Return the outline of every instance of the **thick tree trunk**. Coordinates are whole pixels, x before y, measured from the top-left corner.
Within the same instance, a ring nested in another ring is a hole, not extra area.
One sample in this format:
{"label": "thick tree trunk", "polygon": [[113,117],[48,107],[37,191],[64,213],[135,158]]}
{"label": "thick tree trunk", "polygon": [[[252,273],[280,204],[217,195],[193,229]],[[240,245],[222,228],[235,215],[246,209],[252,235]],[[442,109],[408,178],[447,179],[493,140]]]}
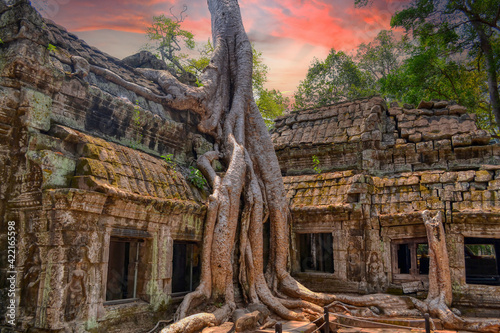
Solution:
{"label": "thick tree trunk", "polygon": [[476,21],[472,17],[472,24],[478,36],[481,48],[485,58],[485,66],[487,74],[488,86],[491,106],[492,108],[492,112],[495,118],[496,124],[496,129],[500,134],[500,96],[498,88],[498,84],[497,69],[495,63],[491,42],[489,38],[486,34],[481,23]]}

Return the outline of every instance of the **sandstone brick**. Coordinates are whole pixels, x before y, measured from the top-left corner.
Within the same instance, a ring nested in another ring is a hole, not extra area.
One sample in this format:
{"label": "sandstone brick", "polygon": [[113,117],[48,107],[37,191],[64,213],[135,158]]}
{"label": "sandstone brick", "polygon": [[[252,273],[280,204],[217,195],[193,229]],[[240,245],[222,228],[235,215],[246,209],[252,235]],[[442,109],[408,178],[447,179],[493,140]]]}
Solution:
{"label": "sandstone brick", "polygon": [[427,142],[421,142],[416,144],[417,153],[418,152],[427,152],[433,150],[433,142],[431,141]]}
{"label": "sandstone brick", "polygon": [[471,133],[471,138],[472,144],[483,145],[485,145],[489,143],[491,139],[491,135],[487,131],[483,130],[478,130]]}
{"label": "sandstone brick", "polygon": [[475,171],[470,170],[468,171],[459,171],[457,181],[462,182],[471,182],[474,178],[476,174]]}
{"label": "sandstone brick", "polygon": [[472,138],[470,134],[457,134],[459,135],[454,135],[452,138],[452,143],[454,147],[469,146],[472,144]]}
{"label": "sandstone brick", "polygon": [[446,172],[441,175],[440,180],[442,183],[446,183],[455,182],[458,178],[458,174],[455,172]]}
{"label": "sandstone brick", "polygon": [[421,183],[425,184],[430,183],[438,183],[440,180],[440,174],[430,173],[423,173],[421,176]]}
{"label": "sandstone brick", "polygon": [[460,115],[466,113],[466,111],[467,111],[465,107],[458,105],[452,105],[448,107],[450,114],[456,114]]}
{"label": "sandstone brick", "polygon": [[412,142],[416,143],[422,141],[422,134],[417,132],[417,133],[410,134],[408,137],[408,139],[411,143]]}
{"label": "sandstone brick", "polygon": [[448,101],[435,101],[433,107],[435,109],[439,109],[444,108],[448,106]]}
{"label": "sandstone brick", "polygon": [[480,170],[475,172],[475,181],[478,182],[489,182],[493,178],[491,172],[484,170]]}
{"label": "sandstone brick", "polygon": [[434,142],[434,148],[438,150],[445,149],[451,149],[451,140],[446,139],[444,140],[438,140]]}
{"label": "sandstone brick", "polygon": [[419,109],[429,109],[433,108],[434,104],[432,101],[427,101],[421,100],[417,107]]}

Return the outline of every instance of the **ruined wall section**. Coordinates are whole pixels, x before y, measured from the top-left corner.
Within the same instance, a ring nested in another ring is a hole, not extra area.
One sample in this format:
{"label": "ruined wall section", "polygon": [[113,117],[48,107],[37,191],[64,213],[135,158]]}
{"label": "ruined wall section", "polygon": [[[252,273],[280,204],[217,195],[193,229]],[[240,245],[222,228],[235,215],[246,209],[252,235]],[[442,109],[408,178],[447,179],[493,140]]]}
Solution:
{"label": "ruined wall section", "polygon": [[283,173],[287,175],[314,173],[312,156],[316,155],[320,162],[319,167],[322,171],[339,170],[354,170],[365,171],[376,174],[386,174],[437,169],[448,169],[457,170],[469,168],[478,168],[483,164],[500,164],[500,144],[489,144],[491,137],[487,131],[478,129],[475,123],[475,115],[466,113],[465,107],[444,101],[423,103],[417,109],[410,105],[387,107],[385,101],[378,96],[329,106],[318,109],[298,111],[276,119],[272,135],[275,148]]}
{"label": "ruined wall section", "polygon": [[[302,282],[315,290],[337,292],[386,292],[407,293],[423,297],[428,287],[427,276],[400,276],[394,257],[397,244],[418,239],[425,241],[426,233],[421,214],[424,210],[442,211],[444,215],[454,292],[454,305],[473,314],[497,316],[500,310],[500,287],[466,283],[464,247],[466,237],[500,239],[500,145],[492,141],[488,132],[477,128],[474,115],[467,113],[464,107],[445,101],[423,102],[416,108],[409,105],[387,107],[382,98],[374,97],[330,106],[314,110],[298,111],[277,119],[272,136],[282,170],[293,217],[293,234],[296,247],[292,250],[294,275]],[[301,272],[299,265],[300,251],[297,247],[299,235],[311,233],[331,233],[333,237],[333,258],[335,270],[333,274],[321,272]],[[321,161],[314,170],[313,154]]]}
{"label": "ruined wall section", "polygon": [[[200,154],[212,148],[212,141],[196,130],[197,116],[192,112],[182,112],[164,107],[159,101],[146,98],[136,92],[142,90],[160,95],[160,88],[120,61],[95,49],[54,23],[43,19],[25,0],[0,2],[0,160],[0,248],[6,249],[7,221],[15,221],[18,237],[16,265],[17,276],[16,295],[18,329],[50,331],[108,331],[108,325],[130,325],[130,321],[153,326],[160,315],[154,312],[167,310],[172,287],[172,247],[175,240],[195,242],[201,240],[207,193],[194,187],[185,177],[187,166]],[[124,305],[105,306],[110,240],[114,238],[140,240],[141,269],[138,274],[137,301]],[[0,272],[0,303],[7,304],[5,266]],[[112,79],[115,74],[131,84],[124,86]],[[2,262],[6,262],[6,251],[1,251]],[[172,153],[172,162],[162,157]]]}
{"label": "ruined wall section", "polygon": [[[308,173],[314,173],[312,156],[316,155],[320,162],[320,167],[323,171],[338,170],[364,170],[368,165],[369,161],[363,157],[363,151],[380,148],[384,144],[394,144],[392,133],[394,125],[389,122],[385,102],[379,97],[374,98],[343,103],[317,109],[294,112],[288,115],[277,118],[271,135],[274,143],[277,156],[283,173],[288,175]],[[382,137],[386,133],[390,133],[390,136]]]}

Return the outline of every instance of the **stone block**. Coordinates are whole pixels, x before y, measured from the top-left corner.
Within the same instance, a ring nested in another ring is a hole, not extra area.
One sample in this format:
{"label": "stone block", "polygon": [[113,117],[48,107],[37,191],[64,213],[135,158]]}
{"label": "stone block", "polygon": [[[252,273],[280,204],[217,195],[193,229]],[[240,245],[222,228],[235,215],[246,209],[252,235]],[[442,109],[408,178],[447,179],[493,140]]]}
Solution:
{"label": "stone block", "polygon": [[391,116],[395,116],[400,115],[403,113],[403,109],[400,107],[391,107],[388,112],[389,112],[390,117]]}
{"label": "stone block", "polygon": [[467,170],[469,171],[459,171],[457,181],[462,182],[471,182],[474,178],[476,174],[475,171],[471,170]]}
{"label": "stone block", "polygon": [[439,109],[444,108],[448,106],[448,101],[434,101],[434,103],[433,108],[435,109]]}
{"label": "stone block", "polygon": [[22,95],[21,100],[21,107],[26,109],[25,121],[26,125],[40,130],[47,131],[50,129],[51,114],[52,102],[52,98],[40,92],[27,88],[23,88],[21,92]]}
{"label": "stone block", "polygon": [[439,155],[438,151],[429,151],[425,152],[422,152],[421,155],[421,162],[427,164],[434,164],[438,162],[439,160]]}
{"label": "stone block", "polygon": [[458,174],[455,172],[444,172],[440,177],[440,182],[443,183],[450,183],[455,182],[458,178]]}
{"label": "stone block", "polygon": [[433,150],[434,149],[432,140],[427,142],[421,142],[416,144],[416,148],[418,153],[424,152],[428,152]]}
{"label": "stone block", "polygon": [[489,143],[491,139],[491,135],[487,131],[483,130],[478,130],[473,132],[472,131],[471,136],[472,144],[481,145],[486,145]]}
{"label": "stone block", "polygon": [[410,134],[408,137],[408,140],[411,142],[417,143],[421,141],[422,141],[422,134],[417,132],[417,133]]}
{"label": "stone block", "polygon": [[467,111],[467,110],[464,106],[456,105],[452,105],[448,107],[449,111],[450,114],[454,114],[461,115],[466,113]]}
{"label": "stone block", "polygon": [[475,172],[475,182],[489,182],[493,177],[492,173],[486,170],[480,170]]}
{"label": "stone block", "polygon": [[435,173],[423,173],[421,176],[421,182],[422,184],[435,183],[439,183],[440,181],[441,174]]}
{"label": "stone block", "polygon": [[488,186],[488,190],[500,190],[500,179],[497,179],[489,181]]}
{"label": "stone block", "polygon": [[427,117],[420,117],[414,121],[414,126],[417,127],[425,127],[429,125],[429,121]]}
{"label": "stone block", "polygon": [[435,104],[431,101],[427,101],[421,100],[417,107],[417,109],[432,109],[434,105]]}
{"label": "stone block", "polygon": [[452,143],[454,147],[470,146],[472,143],[472,138],[470,134],[457,134],[452,137]]}
{"label": "stone block", "polygon": [[449,110],[446,108],[442,108],[440,109],[434,109],[433,112],[434,110],[434,115],[439,116],[443,115],[447,115],[449,114]]}

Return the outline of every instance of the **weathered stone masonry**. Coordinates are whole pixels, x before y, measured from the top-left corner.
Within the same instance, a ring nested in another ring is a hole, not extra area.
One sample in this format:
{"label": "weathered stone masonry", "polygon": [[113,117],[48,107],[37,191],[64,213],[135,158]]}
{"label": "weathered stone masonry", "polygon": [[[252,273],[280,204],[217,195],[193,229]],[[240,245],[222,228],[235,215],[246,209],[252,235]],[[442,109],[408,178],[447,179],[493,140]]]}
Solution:
{"label": "weathered stone masonry", "polygon": [[[42,19],[27,1],[20,0],[9,6],[0,1],[0,100],[0,244],[2,260],[0,279],[0,304],[7,304],[6,275],[7,221],[15,221],[17,234],[17,328],[68,332],[88,330],[109,332],[111,327],[118,330],[125,324],[130,332],[134,322],[141,327],[152,327],[168,308],[172,292],[172,256],[174,244],[194,244],[201,240],[204,217],[206,193],[195,188],[184,178],[183,171],[199,154],[211,149],[212,142],[196,131],[196,116],[192,113],[167,109],[158,103],[147,99],[88,70],[90,66],[112,71],[128,81],[156,93],[161,89],[136,73],[134,69],[88,45],[52,22]],[[113,281],[122,283],[129,278],[128,290],[112,289]],[[126,303],[106,301],[117,298],[135,299]],[[0,310],[1,324],[5,319],[3,305]],[[108,266],[117,267],[124,272],[108,270]]]}
{"label": "weathered stone masonry", "polygon": [[[427,209],[444,213],[454,292],[454,305],[471,314],[500,316],[500,285],[468,284],[465,277],[464,240],[482,238],[497,244],[497,276],[499,267],[500,211],[500,144],[490,143],[489,133],[477,129],[474,116],[458,105],[441,101],[428,103],[417,108],[409,106],[388,108],[380,97],[332,105],[320,109],[295,112],[277,119],[273,137],[293,215],[293,269],[297,278],[311,288],[322,291],[370,293],[374,291],[424,294],[427,287],[428,277],[413,270],[403,275],[398,270],[398,244],[411,247],[418,243],[426,243],[426,235],[420,212]],[[333,247],[334,273],[301,267],[301,235],[332,233]],[[321,174],[314,174],[313,155],[318,157]]]}
{"label": "weathered stone masonry", "polygon": [[[161,89],[125,63],[95,49],[51,21],[44,20],[23,0],[8,5],[0,3],[0,128],[0,249],[6,248],[6,223],[15,220],[17,233],[17,319],[19,329],[66,332],[134,330],[134,323],[143,330],[166,316],[173,292],[194,286],[174,286],[174,252],[177,247],[194,256],[199,252],[195,245],[201,240],[207,192],[196,189],[185,177],[186,169],[199,155],[213,148],[211,140],[196,131],[197,115],[170,109],[137,93],[143,89],[158,95]],[[464,243],[478,238],[500,243],[500,145],[491,143],[489,134],[476,128],[473,117],[462,107],[441,101],[416,108],[387,108],[383,100],[375,97],[314,110],[305,110],[277,119],[273,136],[293,214],[292,270],[302,282],[320,291],[366,293],[376,291],[425,294],[427,278],[416,269],[414,254],[425,235],[420,212],[426,209],[444,211],[453,278],[455,306],[472,313],[500,316],[500,286],[466,282]],[[0,303],[6,303],[6,252],[1,250]],[[411,267],[395,261],[402,244],[411,256]],[[126,275],[131,279],[125,291],[112,284]],[[118,84],[109,70],[132,84],[126,87]],[[314,174],[313,155],[318,157],[321,174]]]}

